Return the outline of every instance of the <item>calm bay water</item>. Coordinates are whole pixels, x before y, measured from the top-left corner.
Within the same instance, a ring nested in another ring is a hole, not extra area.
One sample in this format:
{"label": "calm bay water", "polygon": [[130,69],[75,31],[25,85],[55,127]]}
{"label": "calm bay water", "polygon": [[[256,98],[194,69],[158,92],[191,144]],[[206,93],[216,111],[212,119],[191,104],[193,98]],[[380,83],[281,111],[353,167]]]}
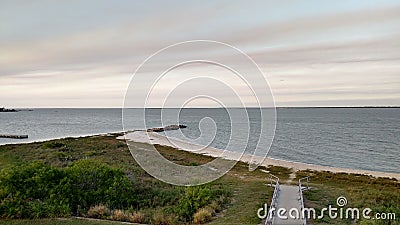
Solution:
{"label": "calm bay water", "polygon": [[[279,108],[276,113],[277,117],[276,131],[273,143],[268,155],[273,158],[322,165],[400,173],[400,108]],[[0,138],[0,144],[6,144],[44,140],[73,136],[79,136],[102,133],[122,131],[122,109],[35,109],[31,111],[22,111],[15,113],[0,113],[0,134],[28,134],[30,139],[20,140]],[[188,128],[178,131],[168,131],[167,135],[182,139],[182,134],[190,141],[201,144],[209,144],[214,147],[225,148],[231,140],[232,145],[239,144],[246,140],[248,127],[246,120],[232,119],[233,123],[225,109],[185,109],[180,112],[179,123],[188,125]],[[146,127],[143,121],[138,115],[144,110],[140,109],[130,109],[124,112],[128,116],[124,118],[125,130],[140,129],[161,126],[160,109],[146,109]],[[261,123],[258,109],[248,109],[250,125],[250,137],[246,150],[248,152],[252,152],[256,145]],[[173,117],[169,117],[166,109],[164,125],[178,123]],[[244,137],[231,138],[231,131],[234,126]],[[263,113],[268,113],[268,109],[263,109]],[[267,146],[259,146],[263,149],[267,149]],[[171,109],[171,113],[176,111]]]}

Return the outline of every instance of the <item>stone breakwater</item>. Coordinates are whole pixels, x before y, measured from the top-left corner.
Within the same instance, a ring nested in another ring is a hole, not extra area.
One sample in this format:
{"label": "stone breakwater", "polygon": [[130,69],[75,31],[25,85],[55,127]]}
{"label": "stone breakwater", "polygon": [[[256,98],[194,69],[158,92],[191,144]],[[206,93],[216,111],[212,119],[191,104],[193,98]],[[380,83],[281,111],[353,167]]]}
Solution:
{"label": "stone breakwater", "polygon": [[147,129],[147,132],[161,132],[171,130],[176,130],[188,127],[185,125],[169,125],[165,127],[153,128]]}

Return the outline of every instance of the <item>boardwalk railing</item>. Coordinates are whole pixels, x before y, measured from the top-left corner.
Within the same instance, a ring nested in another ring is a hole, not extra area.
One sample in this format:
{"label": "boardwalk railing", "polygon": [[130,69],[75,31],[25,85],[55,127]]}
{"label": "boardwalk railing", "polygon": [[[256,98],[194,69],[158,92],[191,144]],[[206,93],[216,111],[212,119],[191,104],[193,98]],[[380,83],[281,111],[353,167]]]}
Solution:
{"label": "boardwalk railing", "polygon": [[[304,214],[304,203],[303,194],[303,190],[308,190],[309,188],[309,176],[305,177],[304,177],[300,179],[299,179],[298,183],[299,191],[300,200],[301,208],[301,212],[302,224],[305,225],[307,224],[306,218]],[[306,186],[304,186],[303,187],[302,182],[304,179],[306,182]]]}
{"label": "boardwalk railing", "polygon": [[267,217],[265,223],[265,225],[272,225],[276,210],[272,210],[272,209],[277,207],[279,192],[279,178],[271,174],[270,175],[269,180],[270,178],[270,183],[271,187],[273,187],[273,183],[275,183],[275,186],[271,202],[270,207],[268,211]]}

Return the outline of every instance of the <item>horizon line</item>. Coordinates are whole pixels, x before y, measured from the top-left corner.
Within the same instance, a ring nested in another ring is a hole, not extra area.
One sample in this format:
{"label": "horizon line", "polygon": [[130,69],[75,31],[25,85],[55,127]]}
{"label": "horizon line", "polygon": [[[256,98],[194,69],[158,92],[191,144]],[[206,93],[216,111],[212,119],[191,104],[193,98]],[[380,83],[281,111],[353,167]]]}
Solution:
{"label": "horizon line", "polygon": [[[19,110],[30,109],[177,109],[181,107],[145,107],[147,108],[139,107],[22,107],[8,108],[4,107],[4,108],[9,109],[15,109]],[[265,107],[243,107],[234,106],[230,107],[225,107],[228,108],[249,108],[247,109],[256,108],[278,108],[276,109],[283,108],[400,108],[400,106],[287,106]],[[207,107],[203,106],[205,107],[186,107],[184,108],[191,109],[223,109],[223,107]]]}

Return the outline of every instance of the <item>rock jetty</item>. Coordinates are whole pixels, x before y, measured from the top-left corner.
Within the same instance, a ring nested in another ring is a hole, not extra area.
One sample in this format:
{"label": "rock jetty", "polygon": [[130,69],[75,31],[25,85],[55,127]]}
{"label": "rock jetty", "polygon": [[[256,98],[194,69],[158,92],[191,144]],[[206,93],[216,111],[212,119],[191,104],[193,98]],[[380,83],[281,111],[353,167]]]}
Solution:
{"label": "rock jetty", "polygon": [[13,109],[7,109],[3,107],[1,107],[0,110],[0,112],[17,112],[17,110]]}
{"label": "rock jetty", "polygon": [[170,130],[176,130],[188,127],[185,125],[169,125],[165,127],[153,128],[147,129],[147,132],[162,132]]}
{"label": "rock jetty", "polygon": [[20,139],[27,139],[28,137],[28,135],[21,135],[5,134],[0,134],[0,138],[5,138]]}

